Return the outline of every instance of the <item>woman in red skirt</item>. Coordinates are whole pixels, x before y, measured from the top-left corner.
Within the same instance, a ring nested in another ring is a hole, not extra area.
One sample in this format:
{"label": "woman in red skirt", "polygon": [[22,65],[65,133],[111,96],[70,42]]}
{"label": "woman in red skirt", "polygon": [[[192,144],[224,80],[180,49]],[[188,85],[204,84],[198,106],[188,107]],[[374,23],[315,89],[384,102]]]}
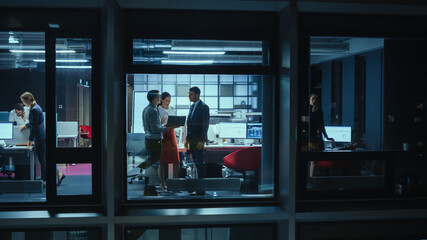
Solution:
{"label": "woman in red skirt", "polygon": [[[164,132],[163,133],[162,146],[162,150],[159,168],[158,167],[158,172],[160,180],[162,190],[166,192],[166,186],[165,182],[164,169],[167,164],[173,164],[173,178],[178,177],[179,171],[179,163],[180,163],[178,150],[176,137],[175,132],[173,128]],[[161,102],[158,108],[161,119],[166,118],[166,121],[162,124],[167,125],[167,117],[170,115],[177,115],[173,108],[169,106],[171,101],[171,95],[167,92],[163,92],[161,95]]]}

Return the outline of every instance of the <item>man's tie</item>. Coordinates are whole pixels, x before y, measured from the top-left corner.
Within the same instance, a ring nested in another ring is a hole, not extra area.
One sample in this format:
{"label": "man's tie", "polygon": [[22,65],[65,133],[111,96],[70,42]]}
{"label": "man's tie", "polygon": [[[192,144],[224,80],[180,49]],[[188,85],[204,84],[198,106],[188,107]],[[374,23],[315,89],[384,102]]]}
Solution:
{"label": "man's tie", "polygon": [[194,104],[193,103],[190,107],[189,115],[189,119],[191,119],[193,115]]}

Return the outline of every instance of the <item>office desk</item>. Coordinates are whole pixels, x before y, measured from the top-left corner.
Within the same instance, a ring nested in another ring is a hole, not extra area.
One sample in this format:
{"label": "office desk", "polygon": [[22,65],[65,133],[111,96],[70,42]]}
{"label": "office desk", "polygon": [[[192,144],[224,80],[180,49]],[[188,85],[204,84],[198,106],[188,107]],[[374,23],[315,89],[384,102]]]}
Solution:
{"label": "office desk", "polygon": [[[231,153],[245,148],[254,147],[262,147],[262,145],[260,144],[247,145],[235,144],[224,144],[220,143],[215,145],[209,144],[211,145],[205,145],[205,151],[206,149],[205,158],[205,162],[208,163],[222,163],[225,156]],[[178,147],[179,152],[186,152],[186,150],[183,145]]]}
{"label": "office desk", "polygon": [[78,134],[73,134],[69,135],[57,135],[57,139],[59,140],[60,139],[71,139],[72,143],[73,148],[74,147],[77,147],[77,142]]}
{"label": "office desk", "polygon": [[21,154],[25,154],[27,159],[30,166],[29,168],[30,170],[29,174],[30,178],[30,180],[35,180],[34,165],[35,165],[34,150],[33,152],[34,147],[18,146],[14,146],[12,147],[8,147],[0,148],[0,154],[9,158],[9,165],[12,165],[12,160],[13,156],[19,155]]}

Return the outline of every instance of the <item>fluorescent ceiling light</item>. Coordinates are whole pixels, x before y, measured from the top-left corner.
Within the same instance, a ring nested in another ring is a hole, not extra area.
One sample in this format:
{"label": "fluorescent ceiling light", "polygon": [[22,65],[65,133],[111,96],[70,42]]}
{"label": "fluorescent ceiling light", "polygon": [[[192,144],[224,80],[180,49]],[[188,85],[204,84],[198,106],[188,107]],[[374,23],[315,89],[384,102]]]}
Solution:
{"label": "fluorescent ceiling light", "polygon": [[[89,62],[89,60],[83,59],[68,60],[66,59],[57,59],[56,62],[69,63],[80,63]],[[44,62],[47,60],[43,59],[33,59],[34,62]]]}
{"label": "fluorescent ceiling light", "polygon": [[45,51],[43,50],[8,50],[12,53],[45,53]]}
{"label": "fluorescent ceiling light", "polygon": [[60,28],[60,25],[58,24],[50,23],[48,24],[50,28]]}
{"label": "fluorescent ceiling light", "polygon": [[214,51],[209,52],[203,51],[204,52],[188,51],[163,51],[164,54],[181,54],[198,55],[221,55],[225,54],[225,51],[218,51],[212,52]]}
{"label": "fluorescent ceiling light", "polygon": [[74,53],[77,51],[73,50],[56,50],[56,53]]}
{"label": "fluorescent ceiling light", "polygon": [[19,43],[19,39],[18,39],[11,35],[8,40],[9,44],[15,44]]}
{"label": "fluorescent ceiling light", "polygon": [[213,62],[213,60],[161,60],[162,64],[212,64]]}
{"label": "fluorescent ceiling light", "polygon": [[[12,53],[45,53],[45,50],[8,50]],[[56,53],[74,53],[77,51],[73,50],[57,50]]]}
{"label": "fluorescent ceiling light", "polygon": [[56,68],[71,69],[89,69],[93,67],[91,66],[56,66]]}

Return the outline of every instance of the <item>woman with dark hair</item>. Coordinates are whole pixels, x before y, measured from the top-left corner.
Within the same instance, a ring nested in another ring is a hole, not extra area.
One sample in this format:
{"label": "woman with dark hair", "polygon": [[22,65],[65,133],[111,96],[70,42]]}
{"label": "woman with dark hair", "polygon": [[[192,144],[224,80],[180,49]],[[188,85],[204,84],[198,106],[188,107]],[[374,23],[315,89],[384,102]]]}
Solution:
{"label": "woman with dark hair", "polygon": [[[162,150],[159,168],[158,167],[158,172],[160,180],[162,190],[164,191],[168,190],[166,188],[164,172],[165,167],[168,164],[173,164],[173,176],[174,178],[178,177],[179,171],[179,156],[176,137],[175,132],[173,128],[163,132],[162,146]],[[175,110],[170,105],[171,99],[171,95],[167,92],[163,92],[161,95],[161,101],[158,107],[160,116],[162,118],[166,118],[165,122],[162,124],[167,125],[167,119],[169,115],[176,115]]]}

